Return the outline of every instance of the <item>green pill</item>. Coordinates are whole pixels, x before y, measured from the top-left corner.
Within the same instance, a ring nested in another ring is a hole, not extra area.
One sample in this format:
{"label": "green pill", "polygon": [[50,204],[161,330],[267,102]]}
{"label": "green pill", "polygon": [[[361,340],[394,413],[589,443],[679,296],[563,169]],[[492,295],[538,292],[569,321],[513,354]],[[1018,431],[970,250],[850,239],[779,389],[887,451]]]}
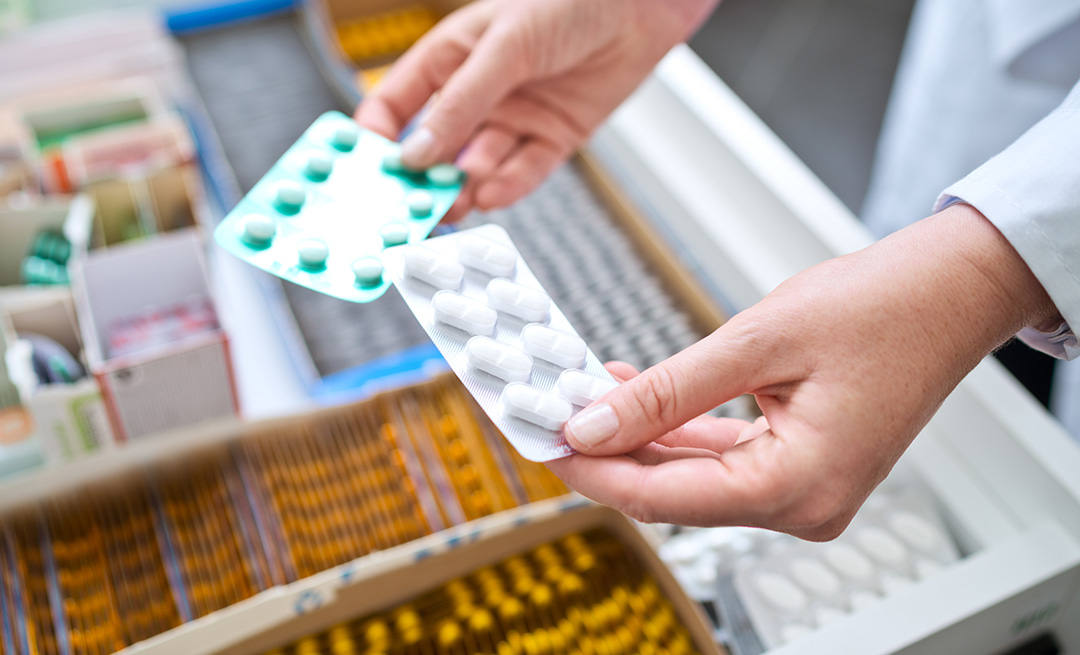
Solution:
{"label": "green pill", "polygon": [[295,182],[287,181],[283,181],[278,183],[274,193],[274,205],[281,212],[288,215],[295,214],[299,212],[305,200],[306,194],[304,188]]}
{"label": "green pill", "polygon": [[351,268],[356,278],[357,283],[363,286],[373,286],[381,283],[384,270],[382,263],[378,258],[368,256],[359,258],[352,263]]}
{"label": "green pill", "polygon": [[343,152],[349,152],[356,146],[359,136],[359,131],[357,127],[351,126],[340,126],[333,131],[330,138],[331,145],[336,149]]}
{"label": "green pill", "polygon": [[301,242],[298,247],[299,264],[303,267],[311,269],[319,269],[325,266],[329,253],[327,244],[323,241],[319,239],[309,239]]}
{"label": "green pill", "polygon": [[435,165],[427,169],[425,175],[429,183],[435,186],[442,187],[449,187],[453,186],[459,182],[462,175],[462,171],[452,164],[445,163]]}
{"label": "green pill", "polygon": [[319,182],[326,180],[329,176],[333,167],[333,161],[328,155],[318,152],[312,152],[308,156],[304,171],[305,176],[312,181]]}
{"label": "green pill", "polygon": [[434,201],[432,195],[425,191],[414,191],[406,196],[406,202],[409,211],[412,216],[418,218],[428,217],[432,214],[434,207]]}
{"label": "green pill", "polygon": [[399,223],[389,223],[380,228],[380,235],[383,241],[384,247],[390,247],[403,244],[408,241],[409,234],[409,230],[406,225]]}

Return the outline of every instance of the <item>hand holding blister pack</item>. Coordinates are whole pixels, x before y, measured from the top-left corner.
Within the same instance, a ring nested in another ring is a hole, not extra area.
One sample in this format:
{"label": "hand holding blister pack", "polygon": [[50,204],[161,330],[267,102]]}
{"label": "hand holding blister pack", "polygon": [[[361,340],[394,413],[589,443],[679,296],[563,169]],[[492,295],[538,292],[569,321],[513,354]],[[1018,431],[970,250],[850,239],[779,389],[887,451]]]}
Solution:
{"label": "hand holding blister pack", "polygon": [[563,425],[571,416],[618,385],[527,268],[506,232],[497,225],[484,226],[386,250],[381,254],[387,278],[397,286],[406,302],[464,385],[520,454],[531,461],[547,461],[570,455],[574,452],[563,436]]}
{"label": "hand holding blister pack", "polygon": [[378,254],[385,248],[424,240],[453,204],[462,188],[464,174],[451,164],[439,164],[423,171],[412,171],[401,166],[399,145],[361,128],[343,113],[327,112],[315,122],[223,220],[214,233],[218,244],[239,258],[278,277],[343,300],[365,303],[379,298],[389,286]]}

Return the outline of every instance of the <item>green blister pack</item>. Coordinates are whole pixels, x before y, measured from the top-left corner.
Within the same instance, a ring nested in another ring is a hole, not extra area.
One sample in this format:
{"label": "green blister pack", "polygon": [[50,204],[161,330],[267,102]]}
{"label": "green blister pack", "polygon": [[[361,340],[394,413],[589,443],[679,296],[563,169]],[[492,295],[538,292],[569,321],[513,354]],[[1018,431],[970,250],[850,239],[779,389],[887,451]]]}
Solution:
{"label": "green blister pack", "polygon": [[215,241],[224,249],[252,265],[288,281],[345,300],[361,303],[378,299],[389,287],[379,256],[384,248],[424,240],[458,198],[465,175],[451,164],[440,164],[421,172],[404,169],[400,162],[400,145],[359,127],[350,117],[338,112],[328,112],[319,117],[222,221],[215,231]]}

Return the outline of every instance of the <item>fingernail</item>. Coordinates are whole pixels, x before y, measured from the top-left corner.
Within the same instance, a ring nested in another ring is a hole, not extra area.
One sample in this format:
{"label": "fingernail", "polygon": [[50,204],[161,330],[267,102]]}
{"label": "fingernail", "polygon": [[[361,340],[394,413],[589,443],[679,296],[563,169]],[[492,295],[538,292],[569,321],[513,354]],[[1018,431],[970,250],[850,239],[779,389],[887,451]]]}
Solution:
{"label": "fingernail", "polygon": [[434,136],[428,128],[420,127],[411,133],[402,143],[401,158],[404,165],[411,168],[425,168],[432,163],[435,146]]}
{"label": "fingernail", "polygon": [[587,447],[595,447],[614,436],[618,428],[618,418],[612,407],[606,403],[600,403],[581,412],[569,420],[566,427],[572,434],[576,441]]}

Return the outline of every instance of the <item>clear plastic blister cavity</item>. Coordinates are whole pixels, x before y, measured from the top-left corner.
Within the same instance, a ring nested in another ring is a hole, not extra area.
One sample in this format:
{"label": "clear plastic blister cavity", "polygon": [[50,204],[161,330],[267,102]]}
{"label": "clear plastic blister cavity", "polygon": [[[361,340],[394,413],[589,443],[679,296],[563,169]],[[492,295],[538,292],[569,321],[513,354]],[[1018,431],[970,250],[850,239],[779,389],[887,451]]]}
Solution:
{"label": "clear plastic blister cavity", "polygon": [[464,385],[520,454],[531,461],[548,461],[574,453],[562,434],[563,424],[583,407],[598,399],[618,385],[530,272],[503,227],[486,225],[408,245],[386,249],[381,255],[387,278],[397,286],[406,302]]}
{"label": "clear plastic blister cavity", "polygon": [[389,286],[379,255],[384,248],[424,240],[457,198],[465,178],[460,170],[449,164],[440,164],[421,172],[402,167],[398,145],[358,126],[352,119],[338,112],[329,112],[318,118],[225,218],[214,233],[218,244],[239,258],[278,277],[343,300],[366,303],[381,296]]}

